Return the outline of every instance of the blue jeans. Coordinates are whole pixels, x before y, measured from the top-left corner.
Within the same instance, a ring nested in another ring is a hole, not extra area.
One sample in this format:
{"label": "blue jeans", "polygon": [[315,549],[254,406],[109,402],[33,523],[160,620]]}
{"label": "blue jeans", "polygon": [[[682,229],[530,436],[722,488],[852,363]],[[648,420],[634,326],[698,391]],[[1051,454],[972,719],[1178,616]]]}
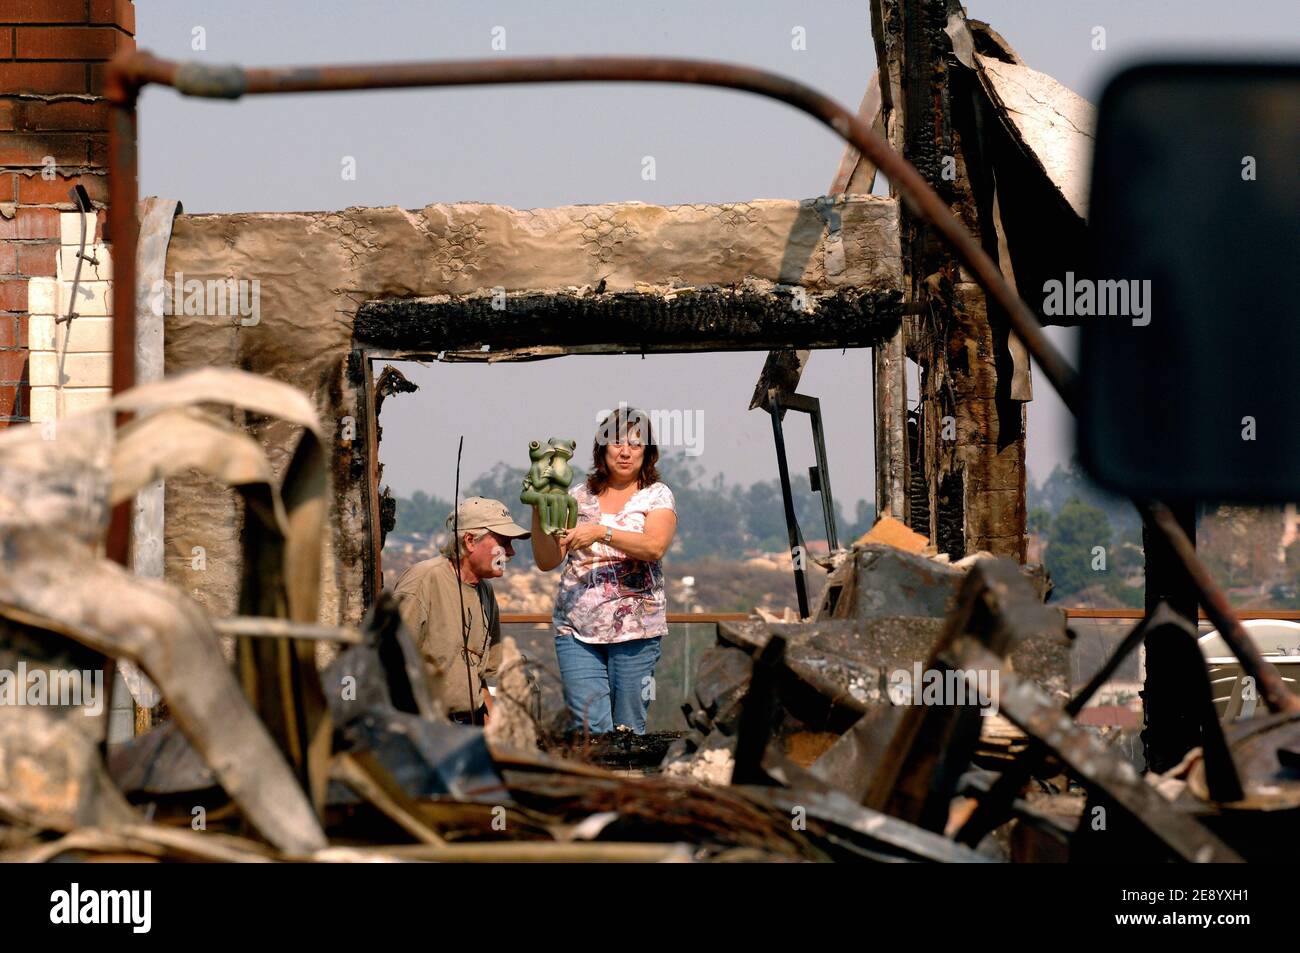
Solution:
{"label": "blue jeans", "polygon": [[606,644],[586,643],[572,636],[557,636],[555,643],[566,703],[570,711],[572,727],[579,730],[585,726],[593,733],[605,733],[620,725],[630,727],[638,734],[645,734],[648,705],[654,696],[653,672],[661,653],[661,637]]}

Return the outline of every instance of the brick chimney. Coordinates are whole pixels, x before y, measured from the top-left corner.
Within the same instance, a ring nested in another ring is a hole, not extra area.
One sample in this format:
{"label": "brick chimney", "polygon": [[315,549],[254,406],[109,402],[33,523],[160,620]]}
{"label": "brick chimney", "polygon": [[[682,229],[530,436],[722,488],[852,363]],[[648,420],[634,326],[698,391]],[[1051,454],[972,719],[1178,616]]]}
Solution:
{"label": "brick chimney", "polygon": [[[0,427],[52,419],[107,398],[111,375],[111,306],[109,249],[100,242],[107,198],[107,154],[109,107],[100,94],[105,62],[124,50],[134,50],[135,10],[130,0],[0,0]],[[79,248],[81,216],[68,192],[78,184],[84,186],[96,210],[88,216],[85,255],[73,302],[73,281]],[[78,315],[71,324],[57,322],[70,308]]]}

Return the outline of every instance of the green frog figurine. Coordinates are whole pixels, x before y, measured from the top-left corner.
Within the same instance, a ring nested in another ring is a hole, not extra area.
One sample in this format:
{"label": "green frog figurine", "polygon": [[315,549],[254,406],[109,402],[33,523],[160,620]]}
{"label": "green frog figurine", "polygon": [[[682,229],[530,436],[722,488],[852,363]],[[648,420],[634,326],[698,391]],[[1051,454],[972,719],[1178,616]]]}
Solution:
{"label": "green frog figurine", "polygon": [[576,527],[578,507],[577,501],[567,493],[574,475],[569,461],[576,449],[576,441],[552,437],[544,444],[534,440],[529,443],[530,468],[523,482],[520,498],[521,504],[537,506],[542,532],[551,535],[558,535],[566,529]]}
{"label": "green frog figurine", "polygon": [[578,511],[578,501],[567,493],[574,476],[570,461],[576,449],[576,441],[551,437],[548,443],[553,452],[551,463],[552,505],[553,526],[570,529],[576,526]]}

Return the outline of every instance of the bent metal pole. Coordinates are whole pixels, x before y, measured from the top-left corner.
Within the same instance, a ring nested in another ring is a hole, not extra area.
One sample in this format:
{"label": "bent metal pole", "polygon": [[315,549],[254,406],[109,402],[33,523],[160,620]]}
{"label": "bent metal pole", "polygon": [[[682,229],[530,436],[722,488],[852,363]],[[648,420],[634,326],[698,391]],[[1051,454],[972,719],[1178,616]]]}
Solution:
{"label": "bent metal pole", "polygon": [[[1068,408],[1078,413],[1077,377],[1071,366],[1050,342],[1033,312],[1003,278],[999,269],[919,173],[865,122],[829,97],[787,77],[741,65],[685,59],[633,57],[575,57],[463,60],[419,63],[251,68],[185,63],[160,59],[143,50],[113,59],[106,72],[105,95],[114,108],[110,137],[109,226],[115,246],[113,393],[134,384],[137,164],[135,116],[139,91],[148,84],[169,86],[190,97],[237,99],[245,95],[451,86],[570,82],[642,82],[699,85],[743,91],[784,102],[819,120],[871,161],[940,234],[1008,316],[1012,328]],[[1189,573],[1207,614],[1241,662],[1245,674],[1254,678],[1267,705],[1274,711],[1300,712],[1300,700],[1288,690],[1276,669],[1263,658],[1175,520],[1153,519],[1151,511],[1139,506],[1150,526],[1166,537]],[[128,503],[116,509],[109,536],[109,555],[125,564],[129,547]]]}

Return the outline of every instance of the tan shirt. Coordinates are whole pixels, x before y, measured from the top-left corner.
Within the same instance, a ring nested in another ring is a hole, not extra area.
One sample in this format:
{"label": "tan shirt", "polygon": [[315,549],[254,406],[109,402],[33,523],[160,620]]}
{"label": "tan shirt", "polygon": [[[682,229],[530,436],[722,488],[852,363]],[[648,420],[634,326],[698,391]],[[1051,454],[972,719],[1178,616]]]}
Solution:
{"label": "tan shirt", "polygon": [[400,577],[394,590],[402,617],[422,654],[436,693],[450,712],[468,712],[482,706],[482,692],[487,679],[496,677],[500,665],[501,639],[498,608],[491,585],[485,580],[473,586],[460,582],[465,614],[469,618],[468,651],[470,675],[467,680],[460,601],[454,565],[447,557],[440,556],[411,565]]}

